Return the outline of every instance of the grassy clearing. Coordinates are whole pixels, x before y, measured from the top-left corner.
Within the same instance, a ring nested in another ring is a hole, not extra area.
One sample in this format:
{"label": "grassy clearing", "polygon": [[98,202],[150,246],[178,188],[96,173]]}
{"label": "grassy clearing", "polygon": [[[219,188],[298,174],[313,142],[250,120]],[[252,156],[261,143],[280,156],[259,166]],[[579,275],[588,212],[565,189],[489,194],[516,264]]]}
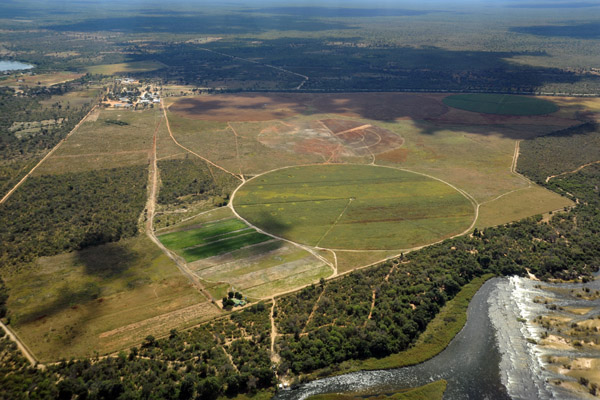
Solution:
{"label": "grassy clearing", "polygon": [[550,101],[537,98],[510,95],[494,94],[460,94],[446,97],[443,101],[447,106],[469,111],[483,113],[492,114],[526,116],[531,115],[542,115],[556,112],[559,108],[557,105]]}
{"label": "grassy clearing", "polygon": [[[160,122],[161,114],[156,110],[151,110],[140,112],[103,110],[95,121],[87,121],[48,159],[36,170],[35,175],[52,174],[58,174],[68,172],[78,172],[106,168],[148,164],[148,155],[152,147],[152,139],[155,127]],[[106,120],[119,120],[129,123],[123,126],[107,123]]]}
{"label": "grassy clearing", "polygon": [[239,214],[265,231],[305,244],[329,248],[380,250],[409,248],[438,240],[461,232],[469,226],[473,217],[473,207],[467,199],[448,185],[424,176],[394,169],[355,165],[330,165],[287,168],[264,175],[248,182],[238,190],[233,203]]}
{"label": "grassy clearing", "polygon": [[86,72],[93,74],[114,75],[115,74],[123,73],[146,72],[158,70],[167,67],[163,63],[155,61],[139,61],[135,62],[131,62],[112,64],[99,65],[88,67],[86,68]]}
{"label": "grassy clearing", "polygon": [[179,272],[170,259],[165,255],[147,237],[138,237],[114,243],[56,256],[40,258],[29,268],[5,277],[11,293],[8,306],[12,314],[12,325],[38,358],[43,361],[54,361],[63,357],[67,358],[92,355],[96,351],[102,354],[116,351],[128,347],[149,334],[158,335],[167,333],[170,329],[198,322],[211,317],[217,309],[206,301]]}
{"label": "grassy clearing", "polygon": [[340,251],[336,251],[338,266],[338,273],[342,273],[350,271],[363,266],[378,262],[389,257],[399,255],[397,251],[381,251],[359,252]]}
{"label": "grassy clearing", "polygon": [[517,192],[511,193],[496,200],[480,206],[479,217],[476,226],[482,228],[503,224],[509,221],[516,221],[531,216],[532,213],[541,214],[557,210],[574,205],[572,201],[554,192],[549,191],[539,186],[535,185],[530,188],[524,189]]}
{"label": "grassy clearing", "polygon": [[60,95],[54,95],[48,99],[40,102],[40,104],[46,108],[50,108],[58,104],[62,107],[80,107],[85,104],[90,103],[102,91],[99,89],[84,89],[86,90],[74,91],[70,92]]}
{"label": "grassy clearing", "polygon": [[348,400],[360,398],[367,400],[441,400],[448,384],[445,380],[440,380],[420,387],[410,389],[392,394],[376,394],[368,392],[350,393],[341,393],[326,394],[311,396],[307,399],[312,400]]}

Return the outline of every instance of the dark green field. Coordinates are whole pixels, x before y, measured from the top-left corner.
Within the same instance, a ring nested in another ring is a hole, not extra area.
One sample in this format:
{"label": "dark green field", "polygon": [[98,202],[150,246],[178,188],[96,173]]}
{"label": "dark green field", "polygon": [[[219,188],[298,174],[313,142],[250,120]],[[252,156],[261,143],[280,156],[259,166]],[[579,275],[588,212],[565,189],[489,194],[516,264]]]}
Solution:
{"label": "dark green field", "polygon": [[493,94],[460,94],[450,96],[443,99],[444,104],[451,107],[474,112],[492,114],[522,116],[540,115],[549,114],[558,111],[559,107],[550,101],[535,98],[511,95]]}
{"label": "dark green field", "polygon": [[160,235],[159,239],[165,246],[181,255],[188,263],[196,260],[226,253],[251,245],[261,243],[271,239],[270,237],[257,232],[238,219],[229,219],[205,224],[198,228]]}
{"label": "dark green field", "polygon": [[233,201],[236,211],[244,218],[267,232],[301,243],[318,247],[337,249],[405,249],[429,243],[461,233],[469,227],[473,219],[473,207],[469,200],[447,184],[415,173],[388,168],[359,165],[326,165],[288,168],[265,174],[248,182],[237,191]]}

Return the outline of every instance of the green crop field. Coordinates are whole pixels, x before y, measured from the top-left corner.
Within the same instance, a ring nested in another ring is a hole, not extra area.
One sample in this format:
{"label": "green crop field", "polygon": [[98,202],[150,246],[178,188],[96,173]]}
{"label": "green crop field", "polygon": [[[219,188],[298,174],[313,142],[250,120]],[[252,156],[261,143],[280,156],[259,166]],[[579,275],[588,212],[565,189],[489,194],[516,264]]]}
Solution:
{"label": "green crop field", "polygon": [[512,115],[521,116],[550,114],[558,111],[559,107],[551,101],[535,98],[511,95],[493,94],[462,94],[458,95],[454,95],[444,98],[443,103],[448,106],[464,110],[489,114]]}
{"label": "green crop field", "polygon": [[98,74],[111,75],[121,73],[147,72],[161,69],[166,67],[164,64],[156,61],[138,61],[136,62],[131,62],[112,64],[99,65],[87,67],[86,71],[93,74]]}
{"label": "green crop field", "polygon": [[237,218],[231,218],[233,214],[230,208],[224,207],[208,213],[204,213],[186,223],[182,223],[170,228],[170,232],[159,236],[159,240],[167,247],[185,259],[191,271],[205,282],[207,289],[218,298],[232,288],[241,291],[247,296],[253,299],[264,298],[315,282],[332,274],[332,268],[309,252],[295,245],[274,239],[258,232]]}
{"label": "green crop field", "polygon": [[181,252],[186,261],[191,262],[200,259],[214,256],[230,252],[248,246],[264,242],[271,239],[270,237],[256,232],[245,232],[233,237],[216,241],[196,247],[185,249]]}
{"label": "green crop field", "polygon": [[223,238],[223,235],[231,234],[238,231],[246,231],[250,228],[244,223],[237,219],[227,219],[227,220],[208,223],[204,225],[200,228],[192,229],[161,235],[160,240],[164,245],[173,250],[178,250],[197,245],[211,242]]}
{"label": "green crop field", "polygon": [[270,237],[257,232],[238,219],[229,219],[221,221],[217,221],[205,224],[198,228],[185,230],[162,235],[158,238],[164,245],[181,255],[188,262],[196,261],[200,259],[214,256],[234,251],[244,247],[264,242],[271,239]]}
{"label": "green crop field", "polygon": [[440,181],[418,174],[391,168],[357,165],[324,165],[287,168],[263,175],[249,181],[238,190],[233,201],[236,211],[244,218],[267,232],[310,246],[339,249],[365,249],[370,250],[405,249],[429,243],[458,234],[468,229],[473,220],[473,206],[469,200],[452,187]]}

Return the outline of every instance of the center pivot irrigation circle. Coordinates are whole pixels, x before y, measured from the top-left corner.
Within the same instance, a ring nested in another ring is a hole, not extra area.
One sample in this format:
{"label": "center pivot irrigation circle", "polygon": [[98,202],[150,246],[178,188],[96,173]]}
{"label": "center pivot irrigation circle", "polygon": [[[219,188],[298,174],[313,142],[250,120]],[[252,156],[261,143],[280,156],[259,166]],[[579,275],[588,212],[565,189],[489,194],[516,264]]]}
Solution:
{"label": "center pivot irrigation circle", "polygon": [[392,168],[364,165],[314,165],[284,168],[263,174],[249,180],[239,187],[232,198],[232,206],[239,215],[251,224],[270,234],[313,247],[349,250],[392,250],[407,249],[432,243],[462,233],[471,226],[474,218],[474,206],[464,195],[448,184],[421,174]]}

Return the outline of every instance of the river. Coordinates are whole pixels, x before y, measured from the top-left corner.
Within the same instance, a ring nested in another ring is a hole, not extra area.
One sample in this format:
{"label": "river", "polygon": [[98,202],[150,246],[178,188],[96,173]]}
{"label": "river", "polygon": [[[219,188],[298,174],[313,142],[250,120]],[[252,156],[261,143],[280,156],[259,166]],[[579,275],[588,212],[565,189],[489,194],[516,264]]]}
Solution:
{"label": "river", "polygon": [[31,69],[35,67],[32,65],[19,62],[15,61],[8,61],[0,60],[0,72],[14,71]]}
{"label": "river", "polygon": [[[547,383],[549,379],[557,378],[556,374],[546,368],[544,360],[550,350],[536,344],[532,339],[539,340],[543,330],[533,323],[526,322],[543,313],[550,314],[549,309],[542,304],[537,304],[532,300],[542,294],[548,298],[548,293],[540,293],[539,283],[523,278],[493,278],[484,284],[473,298],[469,306],[467,323],[445,350],[430,360],[419,365],[397,369],[359,372],[312,381],[292,390],[281,390],[274,398],[283,400],[294,399],[300,400],[316,394],[361,391],[367,390],[382,393],[393,393],[403,389],[419,386],[441,379],[447,380],[448,385],[443,399],[575,399],[581,397],[561,387]],[[570,288],[569,284],[562,284],[565,288]],[[592,283],[594,287],[598,285],[597,281]],[[569,304],[574,305],[572,298]]]}

